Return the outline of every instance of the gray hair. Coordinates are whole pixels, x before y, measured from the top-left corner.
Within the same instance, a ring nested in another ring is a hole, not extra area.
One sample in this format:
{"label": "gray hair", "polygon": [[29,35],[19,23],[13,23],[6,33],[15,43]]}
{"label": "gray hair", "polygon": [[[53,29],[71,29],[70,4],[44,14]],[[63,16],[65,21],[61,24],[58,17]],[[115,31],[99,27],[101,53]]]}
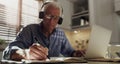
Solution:
{"label": "gray hair", "polygon": [[53,7],[60,10],[60,17],[62,15],[63,11],[62,7],[56,2],[47,2],[49,3],[45,4],[44,8],[44,12],[46,12],[49,7]]}

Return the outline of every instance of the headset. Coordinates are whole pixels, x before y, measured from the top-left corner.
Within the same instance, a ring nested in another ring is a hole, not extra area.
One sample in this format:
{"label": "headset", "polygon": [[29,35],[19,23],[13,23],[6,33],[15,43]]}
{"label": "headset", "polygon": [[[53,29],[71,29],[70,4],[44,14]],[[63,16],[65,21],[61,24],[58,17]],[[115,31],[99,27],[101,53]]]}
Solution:
{"label": "headset", "polygon": [[[40,11],[39,14],[39,18],[42,19],[43,19],[45,15],[44,16],[44,11]],[[63,21],[63,18],[61,16],[58,21],[58,24],[61,25]],[[52,2],[46,2],[42,5],[41,9],[46,5]],[[61,12],[62,12],[63,15],[63,7]]]}

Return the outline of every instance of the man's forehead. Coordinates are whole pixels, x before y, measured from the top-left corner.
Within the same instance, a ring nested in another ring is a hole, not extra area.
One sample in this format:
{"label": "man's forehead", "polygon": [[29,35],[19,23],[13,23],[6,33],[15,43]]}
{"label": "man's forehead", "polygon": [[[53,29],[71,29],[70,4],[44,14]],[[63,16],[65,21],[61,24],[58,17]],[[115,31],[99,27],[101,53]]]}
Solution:
{"label": "man's forehead", "polygon": [[51,8],[49,9],[48,9],[44,12],[47,14],[60,14],[60,10],[59,9]]}

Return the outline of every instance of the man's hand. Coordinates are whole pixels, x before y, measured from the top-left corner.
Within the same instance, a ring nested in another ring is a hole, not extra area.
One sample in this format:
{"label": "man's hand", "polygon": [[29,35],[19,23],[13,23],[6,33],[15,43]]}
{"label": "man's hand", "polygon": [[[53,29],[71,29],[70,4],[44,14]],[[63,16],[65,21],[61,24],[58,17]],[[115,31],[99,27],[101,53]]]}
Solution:
{"label": "man's hand", "polygon": [[85,50],[76,50],[73,54],[74,57],[84,57],[85,53]]}
{"label": "man's hand", "polygon": [[46,48],[40,45],[32,45],[28,50],[30,51],[27,51],[24,49],[17,50],[16,52],[12,53],[11,59],[14,60],[28,59],[37,60],[43,60],[47,59],[48,52],[48,48]]}
{"label": "man's hand", "polygon": [[47,59],[48,52],[48,48],[46,48],[40,45],[32,45],[30,48],[29,54],[29,58],[27,59],[34,59],[32,60],[36,59],[39,60],[43,60]]}
{"label": "man's hand", "polygon": [[25,57],[24,50],[22,49],[20,49],[15,51],[11,54],[11,58],[10,59],[12,60],[21,61],[21,59],[25,59]]}

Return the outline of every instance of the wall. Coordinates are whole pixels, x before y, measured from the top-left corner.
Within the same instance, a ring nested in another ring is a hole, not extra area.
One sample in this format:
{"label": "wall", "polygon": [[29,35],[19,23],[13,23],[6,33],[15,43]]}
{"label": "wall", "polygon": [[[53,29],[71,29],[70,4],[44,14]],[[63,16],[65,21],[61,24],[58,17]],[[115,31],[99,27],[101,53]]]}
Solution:
{"label": "wall", "polygon": [[[114,44],[120,44],[120,15],[119,15],[116,13],[114,13],[113,17],[114,17],[113,21],[117,24],[115,24],[116,26],[116,30],[118,34],[117,33],[118,39],[117,37],[118,41],[115,41]],[[115,38],[114,37],[114,39],[115,39]]]}
{"label": "wall", "polygon": [[74,49],[85,49],[87,44],[88,39],[89,41],[90,31],[91,29],[90,28],[86,28],[86,29],[75,30],[78,32],[76,34],[74,31],[64,30],[67,37],[70,42],[70,43]]}
{"label": "wall", "polygon": [[58,4],[59,2],[63,9],[63,21],[62,25],[59,26],[66,29],[68,29],[72,28],[70,27],[71,23],[71,18],[73,11],[73,3],[68,0],[58,0]]}
{"label": "wall", "polygon": [[[114,21],[117,22],[116,25],[118,27],[118,31],[119,35],[118,35],[120,39],[120,15],[119,13],[118,15],[118,10],[120,13],[120,6],[119,8],[120,2],[120,0],[113,0],[114,2],[114,12],[117,12],[117,13],[114,13]],[[119,42],[113,42],[116,44],[120,44],[120,40]]]}

